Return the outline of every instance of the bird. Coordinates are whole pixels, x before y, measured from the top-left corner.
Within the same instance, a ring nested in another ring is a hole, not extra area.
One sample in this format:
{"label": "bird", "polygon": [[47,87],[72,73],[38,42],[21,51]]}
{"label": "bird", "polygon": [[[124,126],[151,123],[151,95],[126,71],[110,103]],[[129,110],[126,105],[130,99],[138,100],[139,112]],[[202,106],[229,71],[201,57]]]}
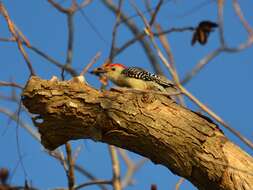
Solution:
{"label": "bird", "polygon": [[97,75],[101,74],[105,76],[112,82],[116,85],[120,87],[125,87],[134,89],[139,90],[151,90],[170,93],[173,93],[178,91],[175,84],[171,81],[166,78],[166,77],[154,74],[149,72],[142,68],[138,67],[128,67],[122,64],[118,63],[109,63],[92,71],[93,74],[97,74]]}

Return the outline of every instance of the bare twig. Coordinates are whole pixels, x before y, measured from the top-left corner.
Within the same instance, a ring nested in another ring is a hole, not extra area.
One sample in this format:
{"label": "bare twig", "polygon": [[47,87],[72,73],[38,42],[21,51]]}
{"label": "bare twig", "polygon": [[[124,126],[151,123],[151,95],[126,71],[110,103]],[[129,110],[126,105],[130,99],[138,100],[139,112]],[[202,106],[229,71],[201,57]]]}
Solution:
{"label": "bare twig", "polygon": [[131,167],[135,164],[134,163],[129,157],[126,152],[126,150],[119,148],[118,151],[119,149],[119,153],[122,158],[126,164],[128,168],[129,167]]}
{"label": "bare twig", "polygon": [[118,26],[120,25],[121,17],[121,11],[123,3],[123,0],[119,0],[118,8],[117,10],[116,17],[116,21],[113,27],[112,38],[111,47],[109,55],[109,61],[112,62],[113,62],[114,56],[115,56],[116,44],[116,39]]}
{"label": "bare twig", "polygon": [[[142,11],[143,14],[148,14],[149,12],[154,10],[157,9],[157,6],[153,6],[155,7],[151,7],[147,9]],[[128,16],[128,20],[132,19],[139,16],[138,14],[135,14]],[[165,0],[164,3],[161,4],[164,5],[172,1],[170,0]]]}
{"label": "bare twig", "polygon": [[[137,35],[136,35],[131,39],[126,42],[120,47],[119,47],[115,53],[115,55],[118,55],[119,54],[126,49],[132,45],[139,40],[140,40],[146,36],[146,33],[144,32],[142,32]],[[184,27],[180,28],[173,28],[166,30],[156,33],[153,33],[155,37],[160,37],[158,36],[163,35],[171,33],[178,32],[192,31],[196,28],[192,27]]]}
{"label": "bare twig", "polygon": [[96,54],[92,59],[84,68],[80,74],[80,76],[83,76],[89,69],[95,62],[96,64],[96,62],[99,58],[101,56],[101,52],[97,52]]}
{"label": "bare twig", "polygon": [[253,42],[253,36],[252,36],[245,42],[240,44],[236,47],[220,47],[216,49],[200,60],[198,64],[190,71],[186,74],[184,78],[181,82],[183,84],[187,83],[190,80],[205,66],[212,60],[219,55],[224,52],[232,53],[236,53],[241,51],[252,46]]}
{"label": "bare twig", "polygon": [[[151,63],[152,67],[154,68],[155,72],[159,74],[163,74],[162,70],[159,64],[159,62],[157,58],[154,54],[152,48],[151,50],[150,43],[145,39],[141,38],[140,40],[139,38],[140,43],[144,50]],[[141,32],[140,31],[134,22],[128,19],[128,18],[121,10],[121,19],[124,24],[128,27],[134,36],[138,36]],[[115,14],[117,14],[117,6],[113,4],[114,3],[110,0],[102,0],[103,4],[110,10]]]}
{"label": "bare twig", "polygon": [[80,189],[84,187],[86,187],[92,185],[105,184],[112,185],[112,181],[110,180],[92,180],[94,181],[87,182],[79,185],[74,188],[76,190]]}
{"label": "bare twig", "polygon": [[[73,52],[74,36],[74,19],[73,14],[71,11],[68,15],[67,13],[68,33],[68,41],[67,54],[65,64],[66,68],[67,66],[71,67],[72,62],[73,58]],[[63,81],[64,79],[64,74],[65,68],[63,68],[61,74]]]}
{"label": "bare twig", "polygon": [[19,125],[23,128],[30,134],[38,141],[40,142],[40,134],[32,128],[32,127],[25,123],[20,119],[18,119],[18,117],[16,113],[12,112],[9,110],[5,108],[1,108],[0,106],[0,113],[3,113],[4,114],[13,120],[13,121],[18,122],[19,122]]}
{"label": "bare twig", "polygon": [[175,186],[175,190],[179,190],[180,186],[184,181],[185,179],[181,177]]}
{"label": "bare twig", "polygon": [[154,33],[154,36],[157,37],[161,35],[172,33],[179,32],[191,31],[190,32],[195,30],[195,27],[189,26],[185,26],[187,27],[176,28],[172,28],[165,30],[162,31],[157,33]]}
{"label": "bare twig", "polygon": [[40,137],[38,133],[36,137],[36,132],[32,130],[29,126],[23,123],[20,118],[21,107],[22,107],[21,101],[20,99],[17,112],[15,112],[13,113],[4,108],[0,110],[0,112],[1,112],[7,115],[11,119],[15,121],[16,123],[16,142],[17,152],[19,160],[19,162],[22,168],[25,179],[26,181],[28,178],[27,172],[26,170],[22,159],[20,146],[19,141],[19,137],[18,132],[19,126],[23,127],[37,140],[39,139],[40,141]]}
{"label": "bare twig", "polygon": [[[159,35],[159,38],[163,47],[164,48],[169,60],[169,64],[170,63],[172,67],[175,71],[177,73],[176,69],[175,64],[174,56],[173,56],[170,45],[168,41],[168,40],[165,35]],[[159,33],[163,33],[163,29],[162,29],[161,25],[157,24],[155,24],[155,27],[158,32]],[[178,80],[180,79],[175,79]]]}
{"label": "bare twig", "polygon": [[[99,181],[99,179],[98,179],[89,172],[79,165],[77,164],[74,165],[75,170],[79,172],[83,175],[87,177],[89,179],[93,181]],[[106,186],[102,184],[97,184],[98,186],[99,187],[103,190],[107,190]]]}
{"label": "bare twig", "polygon": [[64,13],[68,13],[69,11],[69,9],[63,7],[59,4],[57,3],[53,0],[48,0],[49,3],[55,8],[59,11]]}
{"label": "bare twig", "polygon": [[63,69],[71,74],[71,76],[76,76],[78,75],[76,71],[71,67],[68,65],[64,65],[54,59],[48,55],[37,48],[33,46],[31,46],[30,49],[34,51],[36,53],[44,58],[59,68],[61,69],[65,68]]}
{"label": "bare twig", "polygon": [[[63,69],[63,68],[73,76],[77,76],[78,75],[76,71],[72,68],[68,66],[62,64],[45,53],[36,47],[32,46],[33,45],[27,46],[28,45],[23,41],[22,40],[22,44],[25,45],[30,49],[42,57],[56,66],[61,69]],[[0,38],[0,41],[5,42],[15,42],[15,40],[13,39],[4,38]]]}
{"label": "bare twig", "polygon": [[78,5],[78,9],[77,10],[81,9],[89,5],[93,0],[83,0],[83,2],[82,2]]}
{"label": "bare twig", "polygon": [[62,68],[61,76],[64,81],[64,73],[67,68],[71,69],[72,71],[71,63],[72,65],[73,55],[74,37],[74,13],[79,10],[83,13],[81,9],[88,5],[93,1],[91,0],[84,0],[79,4],[75,1],[77,0],[72,0],[72,3],[70,7],[68,8],[64,8],[58,3],[54,2],[54,0],[48,0],[49,3],[59,11],[67,15],[68,34],[68,39],[67,54],[65,64]]}
{"label": "bare twig", "polygon": [[157,15],[160,9],[162,4],[163,4],[164,0],[159,0],[159,1],[151,17],[151,19],[149,23],[149,24],[151,27],[154,23]]}
{"label": "bare twig", "polygon": [[63,167],[66,173],[67,173],[68,169],[67,161],[64,157],[63,152],[58,150],[50,151],[49,151],[45,149],[44,151],[50,155],[51,156],[57,159]]}
{"label": "bare twig", "polygon": [[73,163],[74,165],[82,149],[82,145],[81,145],[77,147],[74,152],[72,158],[73,156]]}
{"label": "bare twig", "polygon": [[199,61],[199,62],[192,70],[187,73],[186,74],[184,78],[181,82],[181,84],[184,84],[190,81],[200,70],[212,60],[219,55],[222,51],[222,49],[221,48],[217,48],[217,49],[213,51]]}
{"label": "bare twig", "polygon": [[[29,59],[27,53],[26,54],[24,47],[23,49],[22,41],[19,36],[16,32],[15,28],[16,28],[14,23],[13,22],[10,18],[7,11],[4,6],[2,2],[0,0],[0,12],[4,17],[8,25],[9,30],[16,42],[17,42],[18,48],[22,55],[29,69],[31,75],[35,75],[35,72],[32,66],[32,64]],[[21,33],[22,32],[18,31],[19,34],[21,34]],[[27,40],[25,37],[25,42],[27,42]],[[24,36],[22,33],[21,38],[23,36]]]}
{"label": "bare twig", "polygon": [[224,21],[223,14],[224,0],[218,0],[218,19],[219,31],[219,35],[220,39],[221,47],[225,47],[226,46],[225,42],[224,33]]}
{"label": "bare twig", "polygon": [[24,42],[27,47],[31,46],[30,45],[30,42],[28,40],[21,31],[16,25],[14,25],[15,29],[15,30],[21,38],[21,41]]}
{"label": "bare twig", "polygon": [[24,88],[20,85],[14,82],[12,82],[0,81],[0,86],[8,86],[15,87],[21,89],[22,89]]}
{"label": "bare twig", "polygon": [[69,142],[68,141],[65,145],[65,147],[67,155],[68,170],[67,174],[68,180],[68,184],[69,190],[74,190],[75,183],[74,168],[74,162],[72,156],[72,150],[71,146]]}
{"label": "bare twig", "polygon": [[146,35],[143,31],[142,33],[140,33],[137,35],[136,35],[131,39],[124,43],[121,47],[117,48],[117,50],[115,52],[115,56],[118,55],[126,49],[132,45],[136,42],[144,38]]}
{"label": "bare twig", "polygon": [[107,41],[99,31],[93,23],[82,9],[79,9],[80,12],[85,21],[88,23],[91,28],[96,34],[101,41],[106,45],[108,45],[108,42]]}
{"label": "bare twig", "polygon": [[127,171],[123,179],[122,180],[122,188],[124,188],[131,184],[132,184],[132,178],[135,172],[144,165],[144,163],[149,159],[145,158],[142,159],[136,163],[133,162],[128,156],[125,150],[121,149],[119,149],[119,152],[120,154],[127,166]]}
{"label": "bare twig", "polygon": [[233,6],[236,13],[240,20],[247,32],[248,32],[249,36],[252,36],[253,35],[253,31],[252,29],[244,17],[244,16],[242,12],[239,4],[237,0],[233,0]]}
{"label": "bare twig", "polygon": [[5,95],[1,94],[0,95],[0,99],[9,101],[13,102],[18,103],[20,99],[19,100],[19,96],[18,98],[15,94],[13,94],[10,96]]}
{"label": "bare twig", "polygon": [[120,190],[122,189],[121,185],[120,174],[120,166],[117,153],[116,149],[117,148],[112,145],[108,145],[109,150],[112,162],[113,176],[112,181],[113,189],[116,190]]}
{"label": "bare twig", "polygon": [[75,1],[77,0],[72,0],[72,3],[70,7],[69,8],[65,8],[60,5],[60,3],[57,3],[53,0],[48,0],[49,3],[55,8],[59,11],[66,14],[72,14],[77,11],[85,7],[91,3],[93,1],[91,0],[84,0],[79,4]]}
{"label": "bare twig", "polygon": [[[67,161],[64,157],[63,153],[61,151],[57,150],[53,151],[49,151],[45,150],[48,154],[57,159],[62,164],[65,171],[67,171],[68,170]],[[74,164],[74,169],[89,179],[93,181],[98,181],[101,179],[98,179],[95,177],[89,172],[79,165],[78,164]],[[96,184],[103,190],[107,190],[107,188],[102,184]]]}
{"label": "bare twig", "polygon": [[63,68],[62,69],[61,76],[64,81],[64,72],[66,69],[64,68],[72,68],[71,66],[73,57],[73,53],[74,35],[74,13],[79,10],[82,11],[82,8],[86,6],[92,2],[91,0],[84,0],[79,6],[78,3],[77,4],[76,0],[72,0],[72,3],[70,7],[68,8],[64,8],[59,4],[55,2],[53,1],[55,0],[48,0],[49,3],[59,11],[67,15],[68,36],[68,41],[67,54],[65,64]]}
{"label": "bare twig", "polygon": [[132,184],[132,178],[133,176],[136,172],[138,170],[145,164],[148,159],[146,158],[141,159],[139,162],[138,162],[133,165],[133,167],[129,167],[122,181],[122,186],[123,188],[127,187],[127,186]]}

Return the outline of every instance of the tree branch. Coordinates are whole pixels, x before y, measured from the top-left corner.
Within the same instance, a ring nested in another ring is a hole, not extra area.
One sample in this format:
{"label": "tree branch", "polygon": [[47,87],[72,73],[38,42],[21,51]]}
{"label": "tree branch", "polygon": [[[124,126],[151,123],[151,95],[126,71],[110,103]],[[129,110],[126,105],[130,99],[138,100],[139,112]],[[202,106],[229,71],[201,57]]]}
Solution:
{"label": "tree branch", "polygon": [[12,82],[0,81],[0,87],[3,86],[15,87],[21,89],[22,89],[24,88],[20,85],[14,82]]}
{"label": "tree branch", "polygon": [[201,190],[230,190],[234,189],[243,190],[251,190],[253,183],[253,159],[249,155],[234,144],[225,137],[216,124],[209,119],[193,112],[177,104],[170,99],[162,95],[158,95],[151,93],[139,93],[111,91],[100,92],[84,83],[71,81],[50,81],[42,80],[37,77],[31,77],[26,86],[22,96],[23,103],[31,113],[39,114],[43,122],[34,120],[34,124],[38,127],[41,137],[42,144],[48,149],[52,150],[70,140],[87,138],[117,146],[134,152],[147,157],[155,163],[164,165],[174,173],[183,177],[192,182],[195,186]]}
{"label": "tree branch", "polygon": [[112,162],[113,177],[112,180],[113,189],[116,190],[122,190],[121,184],[120,173],[120,166],[118,157],[116,147],[115,147],[111,145],[108,146],[108,147],[110,154],[110,155]]}
{"label": "tree branch", "polygon": [[74,162],[72,156],[72,151],[71,144],[67,142],[65,145],[66,153],[67,153],[67,157],[68,169],[66,173],[67,174],[68,182],[68,186],[69,190],[74,190],[75,183],[74,168]]}
{"label": "tree branch", "polygon": [[[68,32],[68,40],[67,51],[66,55],[67,54],[65,63],[65,67],[71,67],[72,62],[73,58],[73,54],[74,38],[74,15],[72,14],[67,14]],[[63,68],[61,74],[63,80],[64,78],[64,74],[65,68]]]}

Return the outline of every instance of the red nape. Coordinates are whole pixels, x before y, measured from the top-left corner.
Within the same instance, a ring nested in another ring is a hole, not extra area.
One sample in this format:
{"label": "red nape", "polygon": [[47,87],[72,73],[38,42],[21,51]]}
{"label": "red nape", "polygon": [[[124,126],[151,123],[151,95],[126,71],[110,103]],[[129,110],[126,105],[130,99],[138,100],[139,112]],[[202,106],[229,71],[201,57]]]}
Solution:
{"label": "red nape", "polygon": [[109,64],[105,67],[111,67],[116,66],[126,68],[128,68],[122,64],[118,63],[112,63],[110,64]]}

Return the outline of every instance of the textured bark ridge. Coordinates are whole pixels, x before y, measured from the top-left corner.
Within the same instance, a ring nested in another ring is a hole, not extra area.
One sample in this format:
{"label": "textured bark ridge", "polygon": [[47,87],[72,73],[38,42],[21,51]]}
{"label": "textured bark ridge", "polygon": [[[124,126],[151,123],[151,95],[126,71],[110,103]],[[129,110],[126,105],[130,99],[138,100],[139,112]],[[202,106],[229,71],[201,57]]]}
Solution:
{"label": "textured bark ridge", "polygon": [[178,105],[170,99],[162,95],[155,95],[151,93],[139,93],[111,91],[100,92],[84,83],[71,81],[51,81],[43,80],[37,77],[31,77],[24,90],[23,95],[23,103],[30,112],[37,115],[33,120],[41,135],[42,143],[47,149],[52,150],[63,144],[69,140],[87,138],[121,147],[147,157],[155,163],[164,165],[174,173],[188,179],[197,187],[202,190],[253,190],[253,159],[246,153],[226,138],[214,123],[183,107]]}

